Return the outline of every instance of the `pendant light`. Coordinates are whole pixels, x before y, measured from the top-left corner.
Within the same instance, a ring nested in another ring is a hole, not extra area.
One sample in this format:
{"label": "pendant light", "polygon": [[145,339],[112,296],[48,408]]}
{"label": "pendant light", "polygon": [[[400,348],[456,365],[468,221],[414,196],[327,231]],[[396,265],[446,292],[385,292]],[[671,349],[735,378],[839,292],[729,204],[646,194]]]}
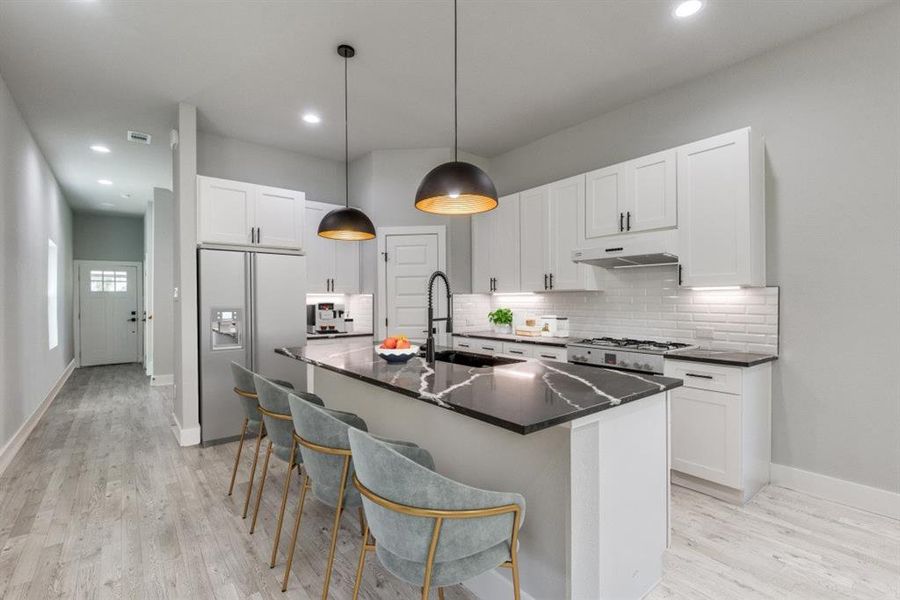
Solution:
{"label": "pendant light", "polygon": [[348,45],[343,44],[337,47],[338,54],[344,58],[345,118],[345,207],[335,209],[326,214],[322,219],[318,227],[318,235],[325,238],[346,241],[357,241],[374,239],[376,235],[374,225],[365,213],[358,209],[349,206],[349,156],[348,133],[348,99],[347,66],[348,59],[355,55],[355,49]]}
{"label": "pendant light", "polygon": [[427,174],[421,182],[416,193],[415,207],[425,212],[449,215],[457,215],[474,214],[488,211],[498,207],[498,198],[495,186],[489,176],[480,168],[470,163],[458,160],[458,67],[457,0],[454,0],[454,159],[436,167]]}

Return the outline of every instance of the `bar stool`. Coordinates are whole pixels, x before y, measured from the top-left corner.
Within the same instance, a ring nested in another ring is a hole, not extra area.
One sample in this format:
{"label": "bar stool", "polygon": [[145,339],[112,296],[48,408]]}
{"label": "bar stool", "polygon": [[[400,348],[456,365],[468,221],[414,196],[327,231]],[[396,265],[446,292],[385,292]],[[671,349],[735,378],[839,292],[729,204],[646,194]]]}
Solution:
{"label": "bar stool", "polygon": [[[433,457],[421,448],[415,451],[377,439],[360,430],[349,430],[349,436],[356,472],[352,481],[362,497],[366,521],[353,596],[354,600],[358,597],[367,553],[374,550],[380,563],[396,577],[422,588],[422,600],[428,600],[431,585],[439,588],[439,597],[444,598],[440,588],[459,583],[500,566],[512,569],[514,599],[520,600],[519,570],[517,553],[519,528],[524,520],[525,500],[520,494],[489,491],[471,487],[442,476],[434,471]],[[378,542],[369,543],[369,530]]]}
{"label": "bar stool", "polygon": [[[290,391],[256,374],[254,378],[260,404],[258,409],[269,438],[266,454],[263,465],[262,477],[257,494],[254,513],[250,529],[250,534],[254,533],[266,480],[270,458],[272,454],[286,462],[288,468],[285,478],[269,567],[274,567],[277,550],[279,543],[287,497],[294,467],[300,468],[302,457],[296,450],[296,443],[293,439],[293,426],[288,399]],[[317,395],[301,393],[308,402],[322,405],[322,401]]]}
{"label": "bar stool", "polygon": [[[232,362],[231,367],[234,383],[233,391],[237,394],[244,412],[244,416],[239,437],[239,443],[233,467],[231,479],[228,491],[228,496],[232,495],[246,433],[257,434],[257,442],[251,467],[250,478],[242,512],[242,518],[246,518],[247,513],[262,439],[265,435],[265,429],[262,424],[258,410],[258,400],[254,380],[254,373],[236,362]],[[278,380],[271,380],[283,387],[293,389],[293,385],[289,382]]]}
{"label": "bar stool", "polygon": [[[288,397],[294,425],[294,442],[298,445],[303,456],[306,475],[299,499],[281,590],[286,592],[307,491],[311,488],[313,496],[318,500],[335,509],[330,546],[323,584],[322,599],[327,599],[332,571],[340,520],[345,509],[355,507],[361,510],[360,494],[348,484],[352,471],[352,458],[349,444],[348,431],[352,428],[367,430],[366,423],[355,414],[316,406],[291,393]],[[361,512],[359,527],[363,528]]]}

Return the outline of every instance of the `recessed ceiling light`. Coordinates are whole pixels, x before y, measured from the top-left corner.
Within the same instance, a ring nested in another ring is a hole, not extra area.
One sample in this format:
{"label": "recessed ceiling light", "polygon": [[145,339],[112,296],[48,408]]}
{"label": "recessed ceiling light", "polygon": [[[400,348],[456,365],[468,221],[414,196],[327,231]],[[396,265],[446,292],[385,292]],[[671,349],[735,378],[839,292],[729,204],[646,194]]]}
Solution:
{"label": "recessed ceiling light", "polygon": [[103,145],[96,144],[91,146],[89,148],[95,152],[103,154],[111,152],[109,148]]}
{"label": "recessed ceiling light", "polygon": [[114,183],[110,180],[106,179],[98,179],[97,182],[102,185],[111,185]]}
{"label": "recessed ceiling light", "polygon": [[703,2],[700,0],[685,0],[676,7],[674,11],[674,16],[678,18],[685,18],[693,15],[700,11],[703,6]]}
{"label": "recessed ceiling light", "polygon": [[321,117],[315,113],[307,112],[302,117],[303,121],[310,124],[317,124],[321,122]]}
{"label": "recessed ceiling light", "polygon": [[101,202],[100,205],[103,208],[114,208],[115,206],[115,204],[108,202]]}

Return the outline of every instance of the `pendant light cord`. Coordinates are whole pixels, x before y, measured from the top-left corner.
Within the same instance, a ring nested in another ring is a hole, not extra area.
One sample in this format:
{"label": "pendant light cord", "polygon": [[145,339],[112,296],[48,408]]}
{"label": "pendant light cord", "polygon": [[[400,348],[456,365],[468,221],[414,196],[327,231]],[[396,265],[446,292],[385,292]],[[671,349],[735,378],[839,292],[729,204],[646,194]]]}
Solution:
{"label": "pendant light cord", "polygon": [[344,59],[345,64],[344,66],[345,104],[345,179],[345,206],[349,209],[349,155],[348,132],[348,58],[345,54]]}
{"label": "pendant light cord", "polygon": [[458,163],[458,64],[458,33],[457,18],[458,13],[457,6],[457,0],[454,0],[454,161]]}

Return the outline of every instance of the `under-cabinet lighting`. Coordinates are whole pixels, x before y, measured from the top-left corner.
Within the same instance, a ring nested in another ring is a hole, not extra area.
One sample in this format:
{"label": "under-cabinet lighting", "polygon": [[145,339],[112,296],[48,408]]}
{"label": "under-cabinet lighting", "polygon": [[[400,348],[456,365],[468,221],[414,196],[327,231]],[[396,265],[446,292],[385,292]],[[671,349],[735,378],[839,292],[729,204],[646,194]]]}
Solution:
{"label": "under-cabinet lighting", "polygon": [[498,297],[503,296],[533,296],[537,295],[533,292],[494,292],[493,295]]}
{"label": "under-cabinet lighting", "polygon": [[89,146],[91,150],[98,153],[105,154],[110,152],[109,148],[103,145],[97,144]]}
{"label": "under-cabinet lighting", "polygon": [[691,289],[698,291],[714,291],[733,290],[737,290],[741,289],[741,286],[702,286],[700,287],[692,287]]}

